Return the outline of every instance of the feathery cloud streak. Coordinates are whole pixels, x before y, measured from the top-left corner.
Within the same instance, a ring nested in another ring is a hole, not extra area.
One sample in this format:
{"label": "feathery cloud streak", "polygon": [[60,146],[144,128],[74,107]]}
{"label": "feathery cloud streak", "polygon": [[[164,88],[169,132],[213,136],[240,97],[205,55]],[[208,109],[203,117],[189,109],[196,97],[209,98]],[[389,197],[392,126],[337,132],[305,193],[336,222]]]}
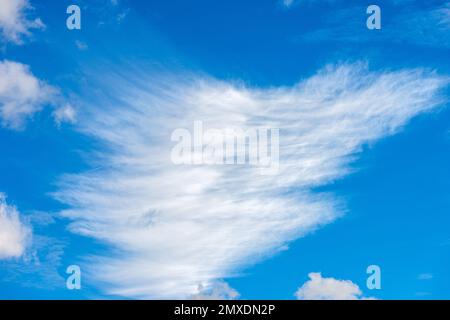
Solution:
{"label": "feathery cloud streak", "polygon": [[[365,144],[395,133],[413,117],[440,105],[443,101],[439,92],[448,80],[425,70],[406,70],[391,72],[370,72],[365,64],[352,64],[326,67],[317,74],[291,87],[253,88],[197,75],[155,76],[142,73],[116,74],[109,78],[104,75],[98,83],[101,89],[88,97],[79,126],[79,130],[99,141],[102,148],[96,151],[95,171],[65,176],[55,196],[70,207],[63,215],[73,220],[70,226],[71,231],[101,240],[115,248],[110,255],[89,257],[89,269],[85,274],[97,281],[107,293],[136,298],[186,298],[212,287],[217,280],[234,275],[242,268],[269,256],[293,240],[337,218],[343,212],[332,196],[314,193],[311,189],[342,177],[349,172],[349,163]],[[262,176],[254,166],[174,166],[170,160],[172,130],[179,128],[191,129],[197,119],[212,128],[235,127],[245,129],[263,127],[280,128],[280,167],[278,176]]]}

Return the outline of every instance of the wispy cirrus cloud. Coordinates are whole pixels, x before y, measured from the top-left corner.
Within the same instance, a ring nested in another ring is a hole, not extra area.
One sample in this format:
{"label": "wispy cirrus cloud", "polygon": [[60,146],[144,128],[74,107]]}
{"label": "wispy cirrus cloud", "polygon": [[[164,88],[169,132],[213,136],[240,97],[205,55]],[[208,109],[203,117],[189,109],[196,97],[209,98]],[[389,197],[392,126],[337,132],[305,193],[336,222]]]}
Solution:
{"label": "wispy cirrus cloud", "polygon": [[23,44],[23,38],[31,35],[31,29],[41,29],[46,28],[44,24],[38,17],[32,20],[29,18],[29,14],[33,9],[28,0],[2,0],[0,7],[0,28],[3,40],[6,42],[11,42],[17,44]]}
{"label": "wispy cirrus cloud", "polygon": [[[69,230],[99,240],[111,246],[111,252],[102,256],[89,257],[84,273],[110,294],[138,298],[187,298],[213,287],[217,280],[235,275],[243,268],[285,248],[286,244],[339,217],[343,212],[342,207],[331,195],[316,193],[311,190],[350,173],[349,164],[363,146],[399,131],[412,117],[435,108],[445,101],[439,91],[449,82],[445,78],[421,69],[372,73],[364,63],[356,63],[326,67],[315,75],[291,87],[255,88],[198,75],[160,75],[138,71],[123,72],[111,75],[102,74],[93,86],[108,94],[99,96],[91,91],[86,97],[85,113],[79,123],[79,130],[97,140],[102,147],[95,151],[95,171],[65,176],[55,196],[70,207],[61,214],[72,220]],[[195,120],[202,120],[207,127],[216,128],[236,127],[244,129],[263,127],[280,128],[280,167],[278,176],[262,176],[257,168],[246,166],[176,166],[171,163],[171,132],[178,128],[191,129]]]}
{"label": "wispy cirrus cloud", "polygon": [[370,42],[385,41],[395,43],[403,43],[428,46],[450,47],[448,34],[450,30],[450,5],[444,2],[436,5],[422,6],[418,6],[417,1],[411,0],[406,6],[404,1],[397,3],[396,10],[385,13],[384,8],[381,8],[382,27],[380,31],[369,31],[366,27],[366,7],[362,6],[352,6],[342,9],[335,10],[324,16],[323,27],[295,37],[295,41],[324,42],[328,41],[349,42]]}

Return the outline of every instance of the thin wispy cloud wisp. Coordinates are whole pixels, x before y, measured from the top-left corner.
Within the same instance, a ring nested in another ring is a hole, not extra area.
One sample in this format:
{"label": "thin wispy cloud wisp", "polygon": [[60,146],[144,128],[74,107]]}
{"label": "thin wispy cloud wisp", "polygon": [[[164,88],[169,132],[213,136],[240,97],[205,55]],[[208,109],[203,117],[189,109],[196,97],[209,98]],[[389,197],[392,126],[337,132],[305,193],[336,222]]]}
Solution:
{"label": "thin wispy cloud wisp", "polygon": [[361,5],[336,10],[324,14],[324,25],[317,29],[294,37],[294,41],[321,42],[328,41],[335,42],[362,43],[387,42],[409,44],[433,47],[443,47],[448,48],[450,44],[448,35],[450,30],[450,4],[442,2],[441,4],[437,5],[422,7],[416,5],[415,1],[411,1],[415,4],[407,4],[397,3],[396,10],[390,11],[384,8],[381,9],[381,23],[382,27],[380,32],[371,32],[365,28],[366,18],[367,20],[366,7]]}

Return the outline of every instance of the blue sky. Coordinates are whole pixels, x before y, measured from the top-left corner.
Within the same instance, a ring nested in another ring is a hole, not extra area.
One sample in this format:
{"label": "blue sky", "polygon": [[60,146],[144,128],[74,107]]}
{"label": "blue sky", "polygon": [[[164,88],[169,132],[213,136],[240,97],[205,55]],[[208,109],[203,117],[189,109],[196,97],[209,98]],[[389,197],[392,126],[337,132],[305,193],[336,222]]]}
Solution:
{"label": "blue sky", "polygon": [[[450,196],[450,112],[448,108],[450,64],[450,7],[448,1],[377,1],[382,17],[382,30],[367,30],[367,1],[233,1],[153,1],[109,0],[52,2],[8,0],[0,8],[1,47],[0,82],[0,142],[4,153],[0,160],[0,223],[0,299],[192,298],[213,297],[252,299],[340,298],[413,299],[450,299]],[[227,126],[273,126],[280,129],[280,174],[263,178],[247,167],[174,166],[170,162],[170,132],[177,128],[190,128],[199,119],[215,129]],[[82,290],[67,290],[65,268],[75,264],[82,268]],[[66,8],[73,3],[81,8],[82,30],[66,29]],[[380,265],[382,288],[374,291],[366,287],[368,265]]]}

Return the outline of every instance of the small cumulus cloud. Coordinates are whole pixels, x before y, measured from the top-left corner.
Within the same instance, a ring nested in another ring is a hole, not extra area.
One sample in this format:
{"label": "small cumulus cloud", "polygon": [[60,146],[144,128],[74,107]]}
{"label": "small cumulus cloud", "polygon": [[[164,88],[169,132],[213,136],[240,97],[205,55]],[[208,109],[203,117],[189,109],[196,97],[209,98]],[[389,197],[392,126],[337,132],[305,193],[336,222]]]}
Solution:
{"label": "small cumulus cloud", "polygon": [[54,118],[56,123],[58,126],[65,122],[68,123],[75,123],[76,121],[76,112],[72,105],[70,104],[66,104],[56,109],[55,109],[53,113]]}
{"label": "small cumulus cloud", "polygon": [[23,255],[30,240],[32,232],[30,227],[26,226],[20,219],[20,215],[16,208],[7,204],[5,195],[0,192],[0,259],[17,258],[21,257]]}
{"label": "small cumulus cloud", "polygon": [[326,278],[322,277],[321,273],[311,273],[308,275],[310,279],[301,286],[295,294],[296,298],[300,300],[359,300],[374,299],[372,298],[364,298],[358,285],[349,280],[340,280],[333,278]]}
{"label": "small cumulus cloud", "polygon": [[30,21],[29,14],[33,9],[28,0],[2,0],[0,7],[0,29],[2,33],[2,37],[4,41],[19,44],[23,44],[23,38],[31,35],[31,29],[44,29],[45,27],[44,23],[38,18],[31,20]]}
{"label": "small cumulus cloud", "polygon": [[[62,99],[58,89],[37,78],[30,70],[29,66],[16,62],[5,60],[0,62],[0,122],[3,127],[15,130],[20,130],[24,128],[27,120],[40,111],[47,105],[55,107],[60,103]],[[74,110],[67,105],[56,109],[54,114],[55,120],[59,123],[66,120],[72,122],[75,117]]]}
{"label": "small cumulus cloud", "polygon": [[191,296],[190,300],[235,300],[239,298],[240,294],[234,289],[229,286],[229,284],[223,281],[219,281],[206,288],[200,285],[198,289],[198,293]]}

